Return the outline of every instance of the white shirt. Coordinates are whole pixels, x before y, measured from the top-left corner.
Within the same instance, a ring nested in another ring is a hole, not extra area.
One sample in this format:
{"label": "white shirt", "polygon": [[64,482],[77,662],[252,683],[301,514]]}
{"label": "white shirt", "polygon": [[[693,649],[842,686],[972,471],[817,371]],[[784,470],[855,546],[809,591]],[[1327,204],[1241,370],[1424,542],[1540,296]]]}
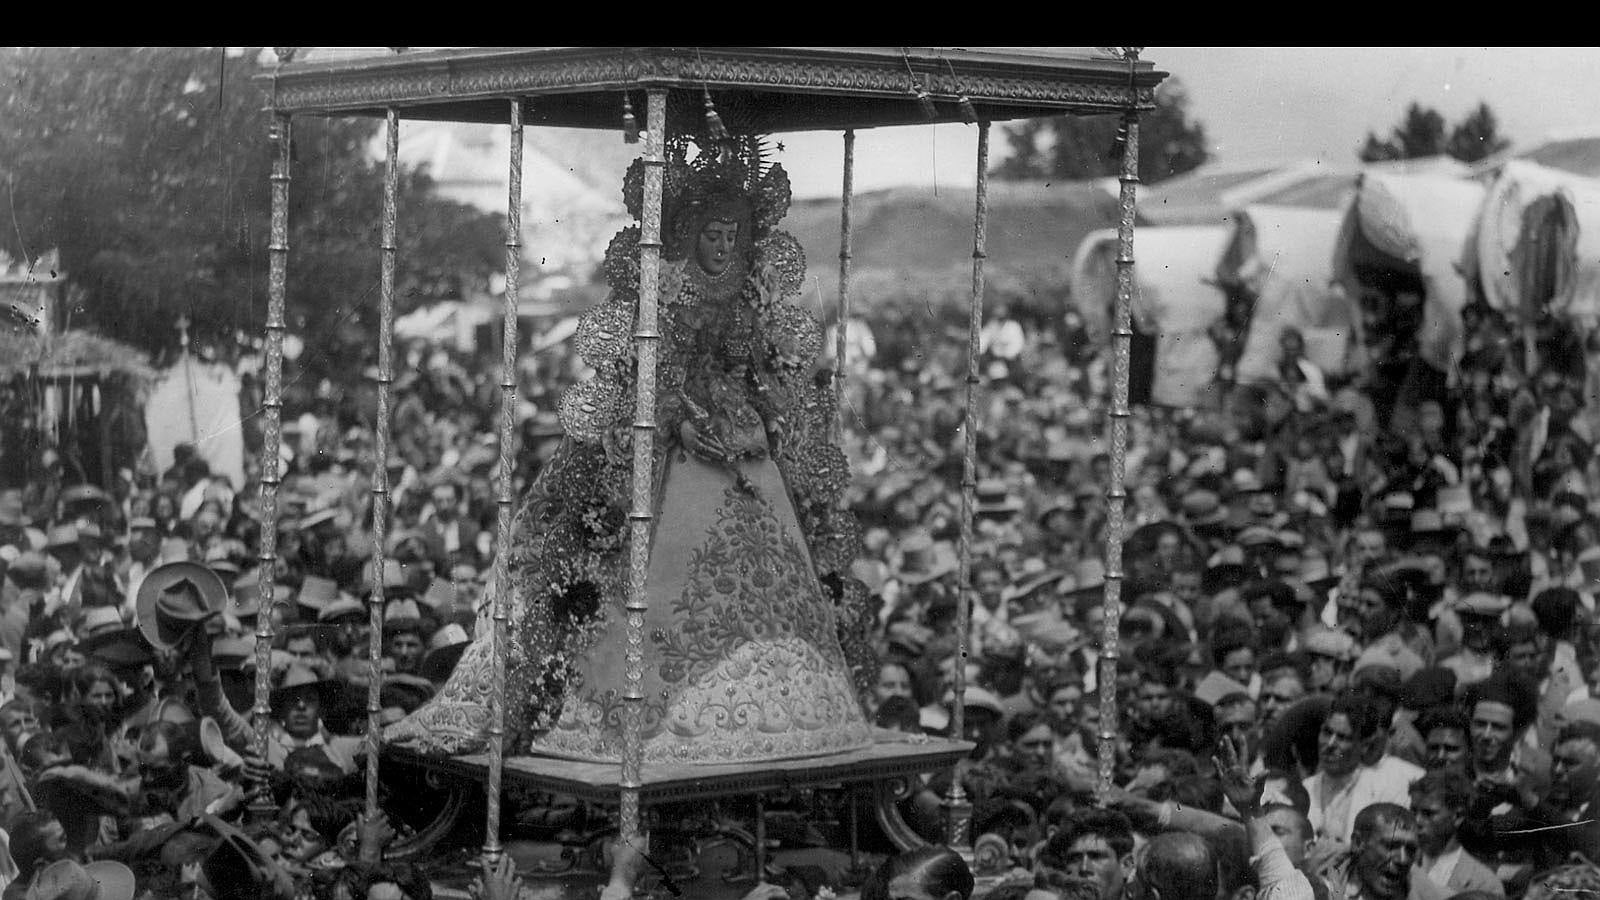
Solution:
{"label": "white shirt", "polygon": [[1335,838],[1348,843],[1351,837],[1354,820],[1363,809],[1376,803],[1387,802],[1409,808],[1410,801],[1409,786],[1416,776],[1411,774],[1412,770],[1421,771],[1418,767],[1392,757],[1385,757],[1385,761],[1393,759],[1395,763],[1380,762],[1379,766],[1361,766],[1341,790],[1329,792],[1324,787],[1325,776],[1320,771],[1304,779],[1303,784],[1310,798],[1308,820],[1319,838]]}

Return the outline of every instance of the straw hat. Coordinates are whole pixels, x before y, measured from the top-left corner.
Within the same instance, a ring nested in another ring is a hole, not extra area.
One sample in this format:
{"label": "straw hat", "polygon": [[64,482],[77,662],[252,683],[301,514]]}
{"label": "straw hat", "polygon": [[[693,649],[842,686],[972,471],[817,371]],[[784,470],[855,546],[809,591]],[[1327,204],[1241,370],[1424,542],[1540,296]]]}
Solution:
{"label": "straw hat", "polygon": [[921,584],[958,570],[959,561],[953,549],[948,542],[934,540],[931,534],[922,529],[911,533],[902,541],[895,561],[891,563],[891,575],[903,584]]}
{"label": "straw hat", "polygon": [[976,486],[974,514],[979,516],[999,518],[1008,518],[1017,514],[1025,507],[1024,502],[1011,494],[1008,486],[1003,479],[985,479]]}
{"label": "straw hat", "polygon": [[85,607],[77,631],[81,637],[86,638],[99,634],[122,630],[125,626],[120,610],[113,606],[100,605]]}
{"label": "straw hat", "polygon": [[49,532],[45,549],[49,551],[71,547],[75,548],[78,544],[78,529],[73,523],[64,523],[52,527]]}
{"label": "straw hat", "polygon": [[296,599],[297,604],[316,612],[338,599],[339,591],[338,584],[331,579],[313,575],[306,575],[303,581]]}
{"label": "straw hat", "polygon": [[217,573],[202,565],[190,562],[175,562],[161,566],[151,571],[141,583],[136,600],[139,626],[153,646],[167,650],[174,648],[191,629],[213,617],[221,615],[228,600],[227,588]]}
{"label": "straw hat", "polygon": [[307,667],[298,663],[292,663],[285,670],[283,674],[269,694],[269,703],[274,710],[297,693],[304,691],[313,691],[317,693],[324,709],[331,707],[337,699],[337,693],[341,686],[340,682],[320,676]]}
{"label": "straw hat", "polygon": [[347,593],[340,592],[338,596],[317,611],[316,622],[324,624],[335,623],[353,617],[358,620],[363,620],[368,617],[368,612],[362,603]]}
{"label": "straw hat", "polygon": [[68,858],[52,863],[36,873],[25,894],[26,900],[132,900],[136,887],[136,879],[131,869],[123,863],[111,860],[98,860],[84,865]]}

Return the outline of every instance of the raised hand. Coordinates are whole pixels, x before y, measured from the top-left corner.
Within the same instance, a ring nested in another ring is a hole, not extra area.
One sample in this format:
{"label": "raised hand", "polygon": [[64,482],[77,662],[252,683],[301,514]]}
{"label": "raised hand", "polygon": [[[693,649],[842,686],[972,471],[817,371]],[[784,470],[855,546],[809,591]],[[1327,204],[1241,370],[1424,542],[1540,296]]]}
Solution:
{"label": "raised hand", "polygon": [[483,873],[472,883],[471,892],[475,900],[517,900],[522,891],[523,882],[509,855],[502,854],[498,862],[492,865],[485,861],[481,862]]}
{"label": "raised hand", "polygon": [[1249,775],[1248,764],[1240,745],[1225,735],[1218,740],[1213,762],[1226,798],[1243,817],[1249,818],[1259,806],[1263,786]]}

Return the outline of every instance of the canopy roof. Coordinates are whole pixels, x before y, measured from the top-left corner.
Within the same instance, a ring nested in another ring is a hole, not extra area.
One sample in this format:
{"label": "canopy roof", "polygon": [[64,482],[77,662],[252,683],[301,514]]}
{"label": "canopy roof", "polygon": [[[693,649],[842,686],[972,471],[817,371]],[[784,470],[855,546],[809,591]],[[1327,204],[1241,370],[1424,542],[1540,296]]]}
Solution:
{"label": "canopy roof", "polygon": [[[526,97],[525,123],[612,130],[621,127],[621,91],[660,87],[670,89],[668,132],[697,132],[704,118],[702,91],[709,91],[726,126],[735,133],[767,133],[961,121],[958,98],[969,97],[979,117],[993,121],[1042,116],[1117,112],[1128,107],[1130,79],[1140,108],[1154,108],[1154,88],[1167,75],[1146,61],[1128,62],[1102,49],[779,47],[542,47],[538,48],[447,48],[296,62],[292,55],[271,74],[259,76],[271,109],[279,113],[382,116],[387,106],[398,107],[405,118],[501,123],[507,120],[505,97]],[[917,101],[919,89],[930,96],[938,113],[930,119]]]}

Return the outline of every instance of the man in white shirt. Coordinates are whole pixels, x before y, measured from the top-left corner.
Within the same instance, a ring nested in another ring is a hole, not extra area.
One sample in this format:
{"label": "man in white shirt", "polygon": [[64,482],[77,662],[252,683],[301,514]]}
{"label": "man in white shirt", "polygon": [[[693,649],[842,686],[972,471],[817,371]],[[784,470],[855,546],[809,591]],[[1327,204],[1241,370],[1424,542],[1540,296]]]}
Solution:
{"label": "man in white shirt", "polygon": [[1354,694],[1342,694],[1335,699],[1319,733],[1318,771],[1302,781],[1310,799],[1308,817],[1320,841],[1350,842],[1356,817],[1367,807],[1376,803],[1393,803],[1406,808],[1409,804],[1410,771],[1364,765],[1362,760],[1374,757],[1386,736],[1380,711],[1370,698]]}

